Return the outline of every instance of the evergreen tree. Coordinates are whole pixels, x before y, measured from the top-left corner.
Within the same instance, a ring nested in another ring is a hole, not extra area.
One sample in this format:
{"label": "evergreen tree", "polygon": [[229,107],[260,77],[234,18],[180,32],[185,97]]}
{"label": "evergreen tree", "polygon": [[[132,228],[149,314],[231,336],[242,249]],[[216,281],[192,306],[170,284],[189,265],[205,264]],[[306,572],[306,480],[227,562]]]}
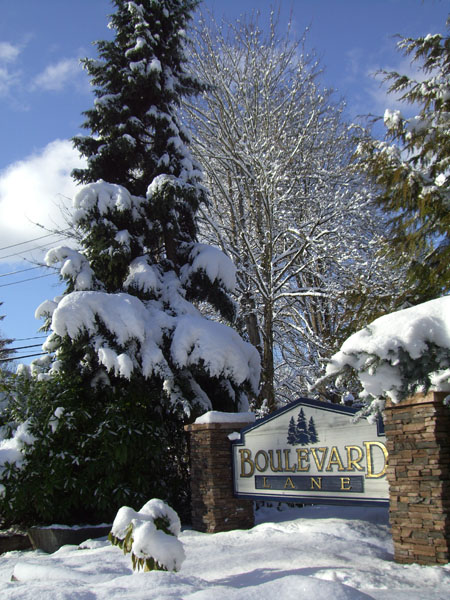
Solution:
{"label": "evergreen tree", "polygon": [[449,335],[450,296],[448,295],[415,306],[383,315],[349,337],[331,359],[326,368],[325,375],[315,383],[312,389],[329,379],[334,379],[337,387],[342,385],[343,377],[350,373],[359,380],[360,387],[359,402],[362,406],[361,415],[372,413],[381,414],[384,409],[386,397],[396,404],[418,393],[426,394],[430,389],[448,392],[450,381],[450,350]]}
{"label": "evergreen tree", "polygon": [[384,123],[387,129],[386,141],[369,140],[360,147],[360,166],[372,175],[381,190],[379,205],[391,215],[392,253],[400,264],[407,262],[411,288],[411,300],[415,303],[438,297],[450,291],[450,214],[448,208],[449,199],[450,129],[450,37],[439,34],[429,34],[423,37],[402,39],[397,46],[407,56],[412,56],[412,62],[416,61],[425,78],[414,78],[395,72],[383,72],[386,81],[390,82],[389,92],[400,94],[404,103],[420,107],[418,115],[406,119],[398,110],[385,110]]}
{"label": "evergreen tree", "polygon": [[[64,247],[52,249],[46,257],[49,264],[59,263],[68,288],[63,296],[43,303],[38,310],[50,334],[44,346],[50,356],[33,364],[32,373],[42,372],[28,384],[27,393],[14,395],[21,400],[16,421],[29,420],[28,428],[36,439],[26,452],[26,462],[8,473],[3,511],[30,521],[30,511],[42,521],[62,513],[66,522],[88,517],[106,520],[123,504],[141,504],[153,496],[161,497],[182,512],[187,490],[186,452],[182,427],[185,420],[209,409],[231,411],[248,408],[247,393],[257,394],[259,372],[259,353],[228,326],[204,317],[200,310],[206,301],[225,321],[234,317],[234,305],[228,294],[234,288],[235,270],[230,260],[216,248],[197,243],[196,212],[207,197],[201,183],[201,170],[188,151],[189,136],[177,114],[181,97],[201,91],[201,84],[185,73],[185,27],[198,0],[113,0],[117,10],[111,19],[115,40],[98,42],[99,59],[84,61],[95,87],[96,101],[84,125],[92,134],[73,140],[87,160],[87,168],[74,171],[75,179],[87,185],[75,197],[73,221],[81,247],[80,252]],[[36,457],[48,454],[44,473],[36,467]],[[19,502],[28,489],[28,505]],[[29,411],[30,401],[37,406]]]}
{"label": "evergreen tree", "polygon": [[[6,359],[10,356],[13,351],[7,348],[8,345],[12,343],[13,339],[1,338],[0,336],[0,359]],[[5,315],[0,315],[0,321],[4,320]],[[4,302],[0,302],[0,307],[3,303]],[[1,367],[1,362],[0,365]]]}
{"label": "evergreen tree", "polygon": [[297,441],[297,431],[295,422],[294,417],[291,417],[289,424],[288,430],[287,443],[291,445],[296,445]]}
{"label": "evergreen tree", "polygon": [[308,426],[309,443],[317,443],[319,440],[314,421],[312,416],[309,421]]}
{"label": "evergreen tree", "polygon": [[[224,255],[213,248],[197,243],[196,214],[200,204],[206,201],[205,191],[201,184],[201,171],[188,150],[189,135],[180,122],[178,112],[181,98],[202,91],[201,83],[186,73],[185,34],[188,19],[199,0],[135,1],[115,0],[117,11],[111,18],[111,25],[116,33],[115,40],[97,42],[100,60],[86,59],[85,64],[95,86],[95,107],[86,112],[85,127],[91,130],[91,136],[74,138],[75,145],[88,160],[87,168],[73,171],[74,176],[79,182],[89,183],[77,197],[74,222],[82,237],[82,256],[71,257],[64,248],[49,254],[48,262],[64,262],[69,292],[82,289],[118,294],[125,291],[145,302],[147,307],[156,310],[158,319],[182,316],[200,319],[194,327],[190,318],[183,325],[176,321],[161,323],[154,340],[156,346],[148,349],[143,342],[131,344],[132,335],[122,344],[108,338],[108,353],[99,352],[98,342],[90,343],[92,371],[101,363],[118,374],[127,375],[128,367],[117,363],[115,359],[125,351],[133,366],[133,374],[156,375],[166,383],[166,394],[172,404],[180,404],[187,410],[194,404],[226,410],[239,409],[244,386],[250,391],[248,372],[238,377],[230,365],[218,364],[219,358],[202,353],[204,338],[228,336],[240,343],[230,330],[217,326],[212,333],[210,321],[203,320],[195,306],[206,300],[225,320],[234,318],[234,305],[229,295],[234,283],[234,267]],[[57,343],[69,343],[72,356],[76,336],[62,328],[68,336]],[[86,297],[72,297],[69,302],[85,302]],[[184,341],[188,345],[182,351],[178,347]],[[86,339],[81,350],[86,353]],[[158,350],[162,355],[148,355]],[[231,357],[221,356],[225,362]]]}
{"label": "evergreen tree", "polygon": [[201,0],[166,0],[155,2],[148,0],[112,0],[117,10],[111,17],[110,26],[116,34],[112,41],[96,41],[99,59],[84,59],[83,64],[91,78],[96,98],[94,107],[84,112],[86,120],[83,126],[92,134],[74,138],[74,145],[88,161],[87,169],[74,169],[74,178],[83,183],[95,182],[100,179],[125,186],[134,195],[145,196],[149,184],[156,175],[169,172],[179,176],[189,134],[180,126],[176,111],[182,97],[198,93],[202,88],[200,82],[186,73],[185,38],[186,26],[192,12]]}
{"label": "evergreen tree", "polygon": [[304,413],[303,408],[301,408],[298,417],[297,421],[296,434],[296,443],[300,445],[305,445],[309,443],[309,437],[306,418]]}

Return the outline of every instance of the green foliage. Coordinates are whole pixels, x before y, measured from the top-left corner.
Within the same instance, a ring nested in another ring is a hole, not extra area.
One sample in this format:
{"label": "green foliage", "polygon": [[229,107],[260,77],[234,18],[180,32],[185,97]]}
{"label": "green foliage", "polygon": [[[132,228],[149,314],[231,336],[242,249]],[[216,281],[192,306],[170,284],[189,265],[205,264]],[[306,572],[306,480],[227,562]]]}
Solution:
{"label": "green foliage", "polygon": [[[159,2],[140,0],[132,8],[127,0],[114,0],[117,11],[111,16],[111,23],[117,33],[113,41],[96,41],[99,59],[84,59],[84,67],[90,75],[97,101],[93,108],[85,111],[86,120],[83,127],[91,131],[92,135],[74,137],[74,145],[88,160],[88,168],[74,170],[73,175],[81,183],[95,182],[100,179],[125,186],[132,194],[144,196],[149,184],[155,176],[172,166],[176,169],[176,152],[172,153],[171,164],[160,163],[159,159],[165,154],[175,133],[167,116],[171,113],[171,104],[179,104],[180,97],[195,94],[202,89],[197,81],[185,72],[184,33],[191,14],[200,0],[166,0]],[[181,131],[180,136],[184,142],[188,142],[186,134]],[[169,84],[176,77],[176,85]],[[156,58],[160,64],[152,62]]]}
{"label": "green foliage", "polygon": [[[7,346],[14,340],[0,337],[0,359],[4,359],[8,358],[12,351],[7,348]],[[4,320],[5,315],[0,315],[0,321]],[[0,369],[2,368],[2,364],[0,361]],[[0,306],[4,303],[0,302]]]}
{"label": "green foliage", "polygon": [[66,374],[44,381],[15,377],[4,390],[9,402],[3,414],[3,421],[11,431],[15,424],[29,420],[29,431],[37,441],[26,449],[23,465],[7,464],[0,481],[5,487],[5,493],[0,499],[0,511],[5,525],[20,524],[27,526],[39,523],[63,522],[68,524],[105,522],[112,519],[121,505],[129,503],[142,503],[148,497],[156,496],[167,498],[185,517],[188,509],[188,469],[182,418],[163,418],[158,403],[149,402],[149,398],[158,392],[150,384],[133,381],[127,386],[87,388],[79,374]]}
{"label": "green foliage", "polygon": [[[132,566],[134,571],[138,571],[141,569],[145,572],[156,570],[163,571],[168,571],[167,567],[160,563],[152,557],[144,558],[138,557],[132,552],[133,538],[133,523],[130,523],[127,529],[125,537],[121,539],[113,535],[111,531],[108,535],[108,540],[114,545],[122,549],[124,554],[131,553]],[[156,529],[161,530],[167,535],[173,535],[169,528],[170,524],[168,518],[161,517],[153,520]]]}
{"label": "green foliage", "polygon": [[175,571],[179,570],[185,558],[183,546],[178,538],[181,528],[180,520],[176,512],[166,503],[154,497],[146,503],[138,513],[128,506],[121,507],[117,514],[108,537],[112,544],[117,546],[123,550],[124,554],[130,553],[134,570],[141,570],[148,571],[152,570]]}
{"label": "green foliage", "polygon": [[431,375],[444,370],[450,368],[450,350],[429,342],[427,342],[427,348],[418,359],[412,359],[408,352],[404,349],[400,347],[397,351],[397,356],[398,364],[395,360],[395,364],[401,373],[402,385],[398,392],[400,399],[404,399],[414,394],[419,390],[426,393],[435,382],[432,381]]}
{"label": "green foliage", "polygon": [[[344,383],[349,376],[358,377],[367,385],[367,381],[377,376],[386,383],[388,388],[381,390],[379,385],[373,386],[378,388],[379,393],[368,393],[364,390],[360,397],[362,405],[360,416],[371,414],[382,414],[386,397],[390,397],[397,403],[417,393],[427,393],[432,386],[437,386],[440,374],[443,381],[448,381],[448,374],[446,370],[450,368],[450,350],[427,341],[425,348],[420,357],[412,358],[405,348],[399,346],[385,358],[362,351],[359,355],[355,354],[349,354],[350,359],[348,363],[343,365],[340,371],[324,376],[319,382],[331,377],[336,379],[335,384],[337,389],[344,391],[349,388]],[[350,364],[356,357],[360,363],[358,367]]]}
{"label": "green foliage", "polygon": [[450,213],[448,209],[450,198],[449,182],[450,150],[450,38],[439,34],[429,35],[417,39],[407,38],[400,41],[397,47],[407,56],[411,56],[425,77],[416,79],[396,72],[383,72],[386,81],[390,82],[389,92],[399,94],[403,103],[421,107],[416,117],[406,118],[398,111],[386,111],[384,117],[387,132],[385,142],[368,140],[360,145],[360,167],[369,172],[380,187],[379,206],[390,215],[392,256],[397,263],[407,265],[412,298],[415,303],[441,296],[450,290]]}

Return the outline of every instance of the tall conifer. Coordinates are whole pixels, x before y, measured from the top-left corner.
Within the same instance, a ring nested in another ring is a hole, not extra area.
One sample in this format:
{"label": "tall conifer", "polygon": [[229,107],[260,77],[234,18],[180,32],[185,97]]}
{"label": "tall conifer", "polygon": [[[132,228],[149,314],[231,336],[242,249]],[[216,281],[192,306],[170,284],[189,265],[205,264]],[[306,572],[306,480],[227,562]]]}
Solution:
{"label": "tall conifer", "polygon": [[[6,359],[13,351],[7,348],[8,345],[13,341],[12,339],[2,338],[0,336],[0,359]],[[0,321],[2,321],[5,317],[5,315],[0,315]],[[3,303],[4,302],[0,302],[0,307]]]}
{"label": "tall conifer", "polygon": [[[395,93],[405,105],[410,105],[416,114],[408,119],[398,110],[386,110],[383,117],[386,130],[385,141],[369,140],[360,146],[360,166],[373,176],[380,189],[379,204],[391,217],[391,232],[392,255],[398,263],[407,265],[410,285],[410,298],[413,304],[445,295],[450,289],[450,225],[449,198],[450,178],[449,173],[450,153],[450,38],[448,34],[430,34],[417,38],[407,38],[399,40],[398,49],[406,56],[410,56],[421,76],[411,76],[405,73],[383,71],[384,79],[390,83],[389,92]],[[450,27],[450,16],[446,22],[447,31]]]}
{"label": "tall conifer", "polygon": [[188,152],[189,136],[177,116],[181,97],[199,92],[203,86],[186,72],[186,27],[198,0],[114,0],[116,10],[109,23],[115,34],[113,40],[97,42],[99,58],[84,61],[92,80],[96,97],[93,109],[86,111],[84,127],[91,133],[74,138],[75,147],[87,158],[87,168],[75,170],[73,176],[84,185],[74,200],[73,225],[80,243],[80,252],[63,246],[50,251],[46,259],[49,264],[59,264],[68,288],[63,296],[43,303],[37,311],[51,332],[44,346],[50,356],[32,366],[32,373],[42,372],[25,387],[26,406],[14,415],[17,420],[27,420],[27,428],[35,438],[21,466],[12,465],[3,483],[6,490],[1,508],[7,519],[77,522],[110,519],[120,505],[140,505],[152,496],[161,497],[180,510],[187,494],[186,457],[182,427],[184,420],[210,409],[231,411],[248,408],[247,393],[257,394],[260,359],[256,350],[229,327],[201,314],[205,301],[227,321],[234,316],[234,305],[228,294],[234,287],[235,270],[230,260],[216,248],[197,243],[196,214],[200,203],[207,201],[199,167]]}
{"label": "tall conifer", "polygon": [[[74,170],[73,175],[79,182],[88,184],[77,196],[74,222],[81,237],[82,257],[77,258],[61,249],[48,256],[49,262],[87,262],[85,267],[65,268],[63,275],[68,281],[67,292],[93,290],[115,294],[126,292],[137,297],[145,303],[159,303],[158,309],[173,317],[183,315],[201,318],[201,314],[193,307],[206,300],[225,320],[233,320],[235,308],[229,294],[233,287],[234,268],[225,256],[215,249],[197,243],[196,214],[200,204],[206,201],[206,193],[201,183],[201,169],[189,152],[189,134],[180,121],[178,113],[181,98],[202,91],[202,84],[186,71],[186,27],[198,0],[114,0],[117,9],[109,25],[115,32],[114,40],[97,42],[99,59],[85,59],[84,64],[92,79],[96,98],[93,108],[85,112],[84,126],[91,135],[74,137],[74,144],[87,159],[87,168]],[[117,343],[117,337],[102,333],[108,344],[109,359],[91,342],[73,335],[63,336],[59,353],[73,364],[74,347],[80,346],[75,360],[89,364],[92,374],[100,361],[111,374],[128,375],[128,368],[121,369],[117,357],[126,353],[133,365],[133,377],[156,375],[164,384],[164,394],[172,404],[180,404],[185,411],[196,405],[225,410],[239,409],[244,392],[256,387],[256,376],[251,384],[248,372],[235,378],[229,365],[209,365],[205,355],[188,348],[189,360],[181,361],[174,347],[174,328],[167,325],[156,345],[163,358],[148,357],[148,349],[127,343]],[[197,329],[203,330],[186,343],[195,347],[203,344],[199,338],[212,337],[212,331],[203,331],[211,322],[197,321]],[[214,333],[215,338],[231,334],[223,329]],[[195,368],[187,369],[186,361]]]}

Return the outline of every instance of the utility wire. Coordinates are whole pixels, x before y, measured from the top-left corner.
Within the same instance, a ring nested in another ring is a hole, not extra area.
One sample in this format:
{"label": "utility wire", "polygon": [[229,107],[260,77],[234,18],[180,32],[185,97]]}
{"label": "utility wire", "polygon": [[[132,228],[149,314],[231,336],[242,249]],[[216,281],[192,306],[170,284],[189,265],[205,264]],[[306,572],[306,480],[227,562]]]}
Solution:
{"label": "utility wire", "polygon": [[46,277],[51,276],[52,276],[58,273],[54,272],[35,277],[29,278],[22,280],[5,284],[0,285],[0,288],[18,284]]}
{"label": "utility wire", "polygon": [[[22,251],[3,256],[0,256],[0,260],[1,260],[15,256],[20,256],[25,253],[27,253],[31,251],[37,250],[48,247],[48,244],[44,244],[42,245],[23,250]],[[63,240],[67,238],[66,237],[62,237],[52,242],[54,244]]]}
{"label": "utility wire", "polygon": [[64,232],[70,230],[70,228],[66,228],[66,229],[53,233],[38,237],[22,242],[10,245],[0,248],[0,251],[26,244],[42,239],[56,235],[60,235]]}
{"label": "utility wire", "polygon": [[9,347],[5,348],[8,352],[15,351],[20,349],[24,349],[28,348],[39,347],[43,345],[41,344],[35,344],[31,345],[28,345],[20,347],[12,348]]}
{"label": "utility wire", "polygon": [[5,358],[0,359],[0,362],[9,362],[17,360],[22,360],[20,359],[38,356],[42,356],[46,353],[40,353],[38,354],[34,354],[22,356],[17,357]]}
{"label": "utility wire", "polygon": [[42,335],[40,336],[36,336],[24,338],[14,338],[13,342],[14,341],[25,341],[35,339],[42,339],[48,336],[46,335]]}
{"label": "utility wire", "polygon": [[43,268],[50,268],[45,265],[38,265],[40,266],[31,267],[24,269],[19,270],[10,272],[8,273],[0,274],[0,278],[2,277],[9,276],[25,272],[31,270],[33,270]]}

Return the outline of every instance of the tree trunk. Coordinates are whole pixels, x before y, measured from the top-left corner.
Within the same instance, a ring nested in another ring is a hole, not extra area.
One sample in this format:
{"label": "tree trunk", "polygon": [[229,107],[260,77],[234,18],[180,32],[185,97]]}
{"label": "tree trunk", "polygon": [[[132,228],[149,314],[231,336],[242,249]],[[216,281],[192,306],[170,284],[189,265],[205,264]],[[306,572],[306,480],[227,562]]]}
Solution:
{"label": "tree trunk", "polygon": [[269,413],[273,412],[277,408],[275,400],[274,381],[274,363],[273,340],[273,308],[270,302],[266,302],[264,309],[264,338],[262,363],[261,387],[258,402],[260,408],[264,403]]}

